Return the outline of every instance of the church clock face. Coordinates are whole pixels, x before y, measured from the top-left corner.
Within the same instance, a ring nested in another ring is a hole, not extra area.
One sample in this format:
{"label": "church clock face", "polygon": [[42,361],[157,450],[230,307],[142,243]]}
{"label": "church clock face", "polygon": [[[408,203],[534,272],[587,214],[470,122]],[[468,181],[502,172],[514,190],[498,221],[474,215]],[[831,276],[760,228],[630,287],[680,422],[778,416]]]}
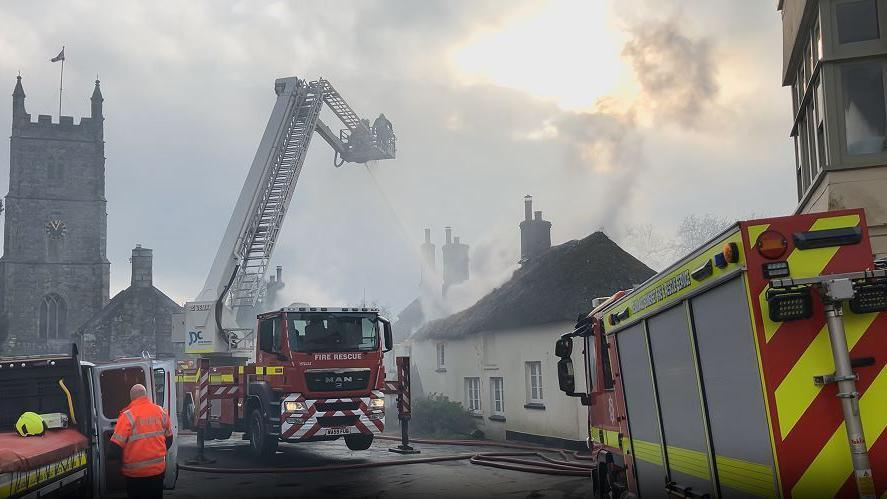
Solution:
{"label": "church clock face", "polygon": [[57,239],[61,239],[66,235],[67,229],[65,223],[62,221],[57,219],[55,220],[51,220],[45,224],[45,229],[50,238]]}

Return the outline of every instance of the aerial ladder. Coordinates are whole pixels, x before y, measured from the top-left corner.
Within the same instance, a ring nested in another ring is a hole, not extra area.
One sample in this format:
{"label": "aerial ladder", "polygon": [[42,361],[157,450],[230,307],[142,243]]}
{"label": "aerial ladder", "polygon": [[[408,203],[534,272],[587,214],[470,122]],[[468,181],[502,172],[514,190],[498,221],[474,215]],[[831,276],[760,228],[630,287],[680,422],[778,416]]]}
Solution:
{"label": "aerial ladder", "polygon": [[[396,140],[391,123],[381,113],[372,125],[360,118],[331,84],[323,79],[312,81],[291,77],[276,79],[275,84],[276,102],[203,288],[196,300],[186,303],[184,321],[186,354],[245,354],[253,350],[254,324],[237,324],[237,310],[255,306],[262,296],[265,288],[265,275],[300,174],[313,133],[317,132],[335,151],[334,164],[337,168],[346,162],[357,163],[395,158]],[[318,117],[325,103],[345,127],[336,133]]]}

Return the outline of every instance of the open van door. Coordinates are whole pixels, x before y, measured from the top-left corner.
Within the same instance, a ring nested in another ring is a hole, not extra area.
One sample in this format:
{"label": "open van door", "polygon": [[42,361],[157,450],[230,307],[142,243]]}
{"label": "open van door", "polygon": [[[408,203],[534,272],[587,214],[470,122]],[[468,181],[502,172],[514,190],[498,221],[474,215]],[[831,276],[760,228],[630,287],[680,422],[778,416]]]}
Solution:
{"label": "open van door", "polygon": [[164,489],[174,489],[178,473],[177,459],[178,431],[179,422],[176,414],[177,402],[177,396],[175,382],[175,359],[152,360],[153,396],[154,403],[164,408],[169,416],[173,434],[173,444],[167,451],[167,465],[164,477]]}
{"label": "open van door", "polygon": [[110,439],[120,412],[130,403],[129,390],[135,384],[140,383],[146,386],[149,393],[154,393],[152,362],[149,358],[142,360],[121,361],[108,364],[94,366],[91,370],[91,380],[92,384],[95,416],[94,420],[96,440],[93,450],[93,490],[95,497],[122,497],[126,495],[125,481],[121,473],[121,460],[109,458],[109,447],[114,444]]}

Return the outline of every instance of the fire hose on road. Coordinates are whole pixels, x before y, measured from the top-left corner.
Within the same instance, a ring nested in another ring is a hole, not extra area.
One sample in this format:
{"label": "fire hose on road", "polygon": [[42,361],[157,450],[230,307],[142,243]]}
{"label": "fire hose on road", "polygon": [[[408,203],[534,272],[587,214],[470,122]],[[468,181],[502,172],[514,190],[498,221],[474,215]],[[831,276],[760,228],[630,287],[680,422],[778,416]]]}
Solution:
{"label": "fire hose on road", "polygon": [[[593,457],[580,455],[579,452],[494,442],[466,440],[432,440],[420,439],[413,442],[434,445],[463,445],[487,447],[501,447],[522,450],[518,452],[488,452],[459,454],[364,463],[335,464],[304,467],[278,467],[234,468],[211,466],[179,465],[180,470],[205,473],[261,474],[266,473],[304,473],[371,468],[404,465],[466,460],[473,464],[515,471],[564,476],[589,477],[592,471],[596,468],[596,464],[580,461],[593,461]],[[396,437],[380,436],[376,438],[387,440],[400,440]],[[553,459],[549,454],[558,454],[562,459]]]}

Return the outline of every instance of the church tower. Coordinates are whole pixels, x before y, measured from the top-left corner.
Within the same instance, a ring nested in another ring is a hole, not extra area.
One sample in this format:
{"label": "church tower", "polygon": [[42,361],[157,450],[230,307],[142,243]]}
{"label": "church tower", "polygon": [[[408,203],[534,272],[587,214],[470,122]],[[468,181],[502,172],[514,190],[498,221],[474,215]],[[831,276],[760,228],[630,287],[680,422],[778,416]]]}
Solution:
{"label": "church tower", "polygon": [[109,262],[106,257],[107,214],[104,187],[103,97],[97,79],[91,99],[91,117],[83,117],[77,125],[72,116],[61,116],[56,124],[49,115],[39,115],[35,123],[25,109],[25,93],[19,75],[13,93],[13,115],[10,141],[9,188],[6,200],[3,256],[0,260],[0,352],[7,354],[25,354],[69,351],[72,333],[107,303],[109,296]]}

